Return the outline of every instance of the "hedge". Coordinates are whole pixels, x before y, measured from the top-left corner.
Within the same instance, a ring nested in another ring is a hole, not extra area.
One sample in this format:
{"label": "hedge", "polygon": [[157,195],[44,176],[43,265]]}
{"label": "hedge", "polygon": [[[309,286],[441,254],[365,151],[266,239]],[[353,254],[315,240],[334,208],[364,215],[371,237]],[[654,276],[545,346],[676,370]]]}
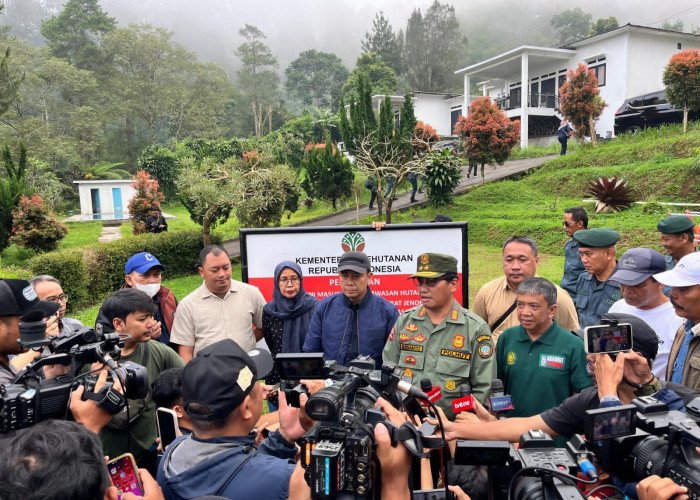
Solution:
{"label": "hedge", "polygon": [[[119,289],[124,283],[124,267],[128,259],[136,253],[146,251],[152,253],[166,268],[168,278],[190,275],[196,272],[198,256],[203,246],[201,230],[194,229],[154,234],[144,234],[108,243],[100,243],[87,247],[77,248],[41,254],[34,257],[27,263],[32,275],[49,274],[55,277],[61,282],[63,290],[70,298],[68,305],[70,310],[76,310],[98,303],[107,295]],[[223,241],[220,235],[212,234],[212,243],[219,244]]]}

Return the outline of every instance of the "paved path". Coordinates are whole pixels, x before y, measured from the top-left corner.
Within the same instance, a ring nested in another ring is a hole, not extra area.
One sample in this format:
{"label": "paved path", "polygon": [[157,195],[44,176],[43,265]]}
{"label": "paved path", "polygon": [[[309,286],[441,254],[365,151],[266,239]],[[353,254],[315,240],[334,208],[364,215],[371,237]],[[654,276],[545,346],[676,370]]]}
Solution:
{"label": "paved path", "polygon": [[[558,156],[556,155],[509,161],[503,165],[494,167],[489,165],[485,165],[485,181],[490,182],[507,178],[528,171]],[[295,225],[297,226],[338,226],[350,223],[377,214],[376,208],[370,211],[365,203],[359,210],[353,208],[344,210]],[[397,195],[398,199],[392,204],[392,212],[397,211],[413,206],[420,206],[424,200],[425,194],[417,194],[417,202],[410,203],[410,191]],[[462,169],[462,178],[455,192],[460,193],[466,192],[474,186],[478,186],[481,182],[479,166],[479,176],[467,178],[467,172],[468,166],[464,165]],[[224,242],[223,246],[231,257],[240,257],[240,240],[236,238]]]}

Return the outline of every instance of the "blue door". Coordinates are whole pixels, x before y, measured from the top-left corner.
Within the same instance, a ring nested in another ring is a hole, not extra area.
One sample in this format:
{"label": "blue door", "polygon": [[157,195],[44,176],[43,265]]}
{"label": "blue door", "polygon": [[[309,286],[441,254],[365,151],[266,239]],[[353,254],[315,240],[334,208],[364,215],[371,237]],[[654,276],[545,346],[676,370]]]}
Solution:
{"label": "blue door", "polygon": [[99,189],[95,188],[90,189],[91,197],[91,206],[93,214],[101,214],[100,198]]}
{"label": "blue door", "polygon": [[115,214],[115,218],[123,218],[122,198],[121,193],[121,188],[112,188],[113,202],[114,210]]}

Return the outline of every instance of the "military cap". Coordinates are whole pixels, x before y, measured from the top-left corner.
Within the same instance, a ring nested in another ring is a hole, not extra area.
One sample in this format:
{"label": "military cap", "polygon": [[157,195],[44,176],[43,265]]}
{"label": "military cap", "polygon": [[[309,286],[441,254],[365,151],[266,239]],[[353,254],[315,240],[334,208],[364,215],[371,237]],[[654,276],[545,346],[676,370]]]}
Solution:
{"label": "military cap", "polygon": [[597,247],[595,248],[609,247],[615,244],[619,239],[619,234],[616,230],[604,228],[595,228],[593,229],[581,230],[574,232],[574,239],[578,241],[580,247]]}
{"label": "military cap", "polygon": [[436,253],[424,253],[419,256],[417,262],[417,272],[410,276],[410,278],[417,277],[432,278],[437,277],[441,277],[448,273],[458,274],[457,265],[457,259],[448,255]]}
{"label": "military cap", "polygon": [[657,230],[662,233],[667,234],[676,234],[683,233],[695,227],[694,221],[685,215],[671,215],[657,223]]}

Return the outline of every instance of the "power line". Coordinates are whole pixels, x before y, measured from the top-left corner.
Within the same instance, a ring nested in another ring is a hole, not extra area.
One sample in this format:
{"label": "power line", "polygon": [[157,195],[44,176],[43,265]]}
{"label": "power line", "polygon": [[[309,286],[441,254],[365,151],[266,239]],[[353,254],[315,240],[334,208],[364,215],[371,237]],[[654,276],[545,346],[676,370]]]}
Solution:
{"label": "power line", "polygon": [[696,9],[700,8],[700,4],[697,4],[693,6],[677,13],[669,15],[669,16],[661,20],[651,23],[649,25],[660,24],[671,19],[672,18],[686,14]]}

